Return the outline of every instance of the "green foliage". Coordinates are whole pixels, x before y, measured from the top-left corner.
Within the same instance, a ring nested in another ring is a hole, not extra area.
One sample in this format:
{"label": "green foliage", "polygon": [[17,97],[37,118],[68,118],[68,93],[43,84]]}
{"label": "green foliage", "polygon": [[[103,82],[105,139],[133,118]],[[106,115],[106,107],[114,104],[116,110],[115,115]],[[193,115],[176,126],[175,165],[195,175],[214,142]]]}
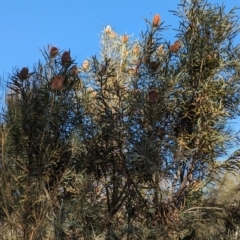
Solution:
{"label": "green foliage", "polygon": [[176,35],[176,42],[171,44],[163,38],[164,23],[156,24],[146,21],[147,27],[146,31],[141,33],[141,39],[137,41],[126,35],[120,36],[108,26],[101,34],[101,47],[100,54],[84,61],[81,68],[77,68],[68,51],[62,52],[55,48],[42,51],[46,63],[39,63],[26,78],[20,75],[22,71],[15,70],[9,80],[9,93],[7,97],[7,106],[1,131],[1,209],[0,216],[7,229],[4,235],[11,233],[15,238],[30,239],[215,239],[219,237],[226,237],[229,232],[236,231],[238,219],[237,209],[233,209],[225,202],[219,202],[205,190],[211,185],[217,186],[218,176],[239,169],[239,155],[237,151],[230,158],[222,162],[217,161],[218,157],[222,157],[237,139],[228,125],[228,121],[239,115],[240,88],[239,71],[239,46],[234,46],[233,41],[239,30],[235,9],[226,14],[223,6],[213,5],[204,0],[190,1],[183,0],[177,11],[172,12],[180,18],[180,25]]}

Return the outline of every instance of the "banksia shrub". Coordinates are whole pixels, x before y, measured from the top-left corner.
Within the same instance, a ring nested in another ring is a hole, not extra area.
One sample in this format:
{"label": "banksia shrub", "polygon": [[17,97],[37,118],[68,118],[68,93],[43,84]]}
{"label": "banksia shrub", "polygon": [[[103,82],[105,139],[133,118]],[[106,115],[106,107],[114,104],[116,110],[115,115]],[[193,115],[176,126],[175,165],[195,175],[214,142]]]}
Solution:
{"label": "banksia shrub", "polygon": [[28,78],[29,71],[28,68],[24,67],[23,67],[18,75],[18,76],[20,80],[24,80]]}
{"label": "banksia shrub", "polygon": [[160,19],[161,21],[160,16],[159,14],[155,14],[152,21],[152,26],[154,27],[158,27],[160,24]]}
{"label": "banksia shrub", "polygon": [[[182,10],[173,13],[181,18],[175,40],[168,45],[169,39],[164,39],[159,15],[155,15],[152,22],[147,21],[147,28],[138,39],[114,33],[109,25],[102,31],[100,41],[100,52],[80,63],[81,73],[71,60],[70,52],[61,52],[56,61],[50,57],[50,48],[43,53],[46,63],[21,79],[28,77],[28,82],[19,80],[20,69],[9,78],[10,94],[8,101],[9,108],[2,125],[1,181],[0,204],[6,213],[2,216],[4,227],[8,225],[20,233],[18,239],[181,239],[217,239],[220,235],[224,240],[226,230],[232,231],[234,225],[239,223],[239,219],[225,213],[229,208],[219,203],[215,204],[216,194],[210,200],[211,194],[207,191],[210,185],[217,190],[214,180],[229,170],[240,169],[239,150],[226,161],[218,161],[239,138],[229,127],[228,121],[239,115],[240,95],[239,65],[240,51],[238,45],[234,46],[233,40],[240,30],[231,13],[225,16],[223,7],[207,5],[207,0],[188,1],[182,0]],[[196,23],[196,29],[188,31],[190,23]],[[209,37],[208,31],[211,31],[208,42],[204,39]],[[9,235],[3,238],[9,240]]]}
{"label": "banksia shrub", "polygon": [[64,79],[63,76],[59,75],[56,75],[53,79],[51,83],[51,89],[54,90],[61,90],[63,86]]}
{"label": "banksia shrub", "polygon": [[67,65],[71,63],[72,60],[71,59],[70,52],[69,51],[65,51],[62,55],[61,59],[61,63],[63,66],[67,64]]}

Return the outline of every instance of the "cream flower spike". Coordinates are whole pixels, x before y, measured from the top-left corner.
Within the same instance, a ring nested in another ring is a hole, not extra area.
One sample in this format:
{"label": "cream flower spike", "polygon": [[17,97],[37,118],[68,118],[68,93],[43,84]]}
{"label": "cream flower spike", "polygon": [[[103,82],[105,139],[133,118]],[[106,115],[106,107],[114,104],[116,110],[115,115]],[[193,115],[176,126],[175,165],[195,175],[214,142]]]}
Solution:
{"label": "cream flower spike", "polygon": [[112,32],[111,26],[110,25],[106,25],[108,26],[104,29],[105,33],[109,33],[108,34]]}
{"label": "cream flower spike", "polygon": [[157,50],[159,55],[163,55],[164,53],[164,47],[165,46],[161,45],[157,48],[159,49]]}
{"label": "cream flower spike", "polygon": [[89,69],[90,64],[88,60],[86,60],[82,63],[82,67],[85,71]]}

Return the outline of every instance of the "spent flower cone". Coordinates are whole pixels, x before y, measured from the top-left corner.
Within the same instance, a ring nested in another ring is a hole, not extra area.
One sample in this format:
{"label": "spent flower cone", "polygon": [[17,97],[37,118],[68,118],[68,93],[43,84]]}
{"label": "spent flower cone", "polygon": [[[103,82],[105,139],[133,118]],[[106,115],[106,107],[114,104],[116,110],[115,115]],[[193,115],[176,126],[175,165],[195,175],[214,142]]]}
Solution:
{"label": "spent flower cone", "polygon": [[18,76],[20,80],[24,80],[28,78],[29,71],[28,68],[24,67],[23,67],[20,72]]}
{"label": "spent flower cone", "polygon": [[72,76],[77,76],[78,74],[78,69],[76,65],[75,65],[71,68],[70,72]]}
{"label": "spent flower cone", "polygon": [[53,79],[51,83],[51,86],[52,90],[60,90],[62,89],[64,80],[63,76],[59,75],[56,75]]}
{"label": "spent flower cone", "polygon": [[61,60],[61,64],[63,65],[70,64],[71,63],[71,59],[70,52],[69,51],[65,51],[62,55]]}
{"label": "spent flower cone", "polygon": [[178,40],[176,40],[173,45],[170,46],[170,50],[171,52],[176,53],[178,52],[181,46],[181,42]]}
{"label": "spent flower cone", "polygon": [[55,47],[51,47],[50,50],[50,56],[51,58],[55,58],[56,57],[58,53],[58,49]]}

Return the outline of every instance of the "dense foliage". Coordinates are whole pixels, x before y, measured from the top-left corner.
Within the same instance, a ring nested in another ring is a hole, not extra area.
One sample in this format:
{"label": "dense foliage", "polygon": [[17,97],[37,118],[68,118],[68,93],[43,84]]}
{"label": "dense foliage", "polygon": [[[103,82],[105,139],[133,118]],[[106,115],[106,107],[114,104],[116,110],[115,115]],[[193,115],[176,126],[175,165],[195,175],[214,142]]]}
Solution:
{"label": "dense foliage", "polygon": [[[167,29],[157,13],[151,21],[146,20],[146,30],[141,33],[141,40],[136,40],[127,35],[120,36],[107,25],[101,35],[101,47],[100,54],[86,60],[78,68],[69,51],[61,51],[54,46],[42,51],[45,61],[36,65],[31,73],[27,68],[15,69],[8,82],[9,93],[6,98],[7,109],[3,116],[1,135],[1,159],[0,208],[2,239],[158,239],[225,239],[237,233],[240,219],[239,210],[239,198],[234,199],[234,204],[230,201],[221,201],[222,194],[216,194],[221,188],[221,182],[226,173],[236,171],[240,168],[238,150],[225,161],[218,161],[219,157],[223,157],[233,144],[238,141],[238,136],[228,125],[229,121],[239,115],[240,90],[239,65],[240,47],[233,41],[239,32],[238,19],[234,9],[227,14],[223,6],[209,4],[206,0],[183,0],[176,11],[172,12],[179,17],[180,23],[174,44],[166,40],[163,36]],[[239,188],[232,188],[233,193]]]}

